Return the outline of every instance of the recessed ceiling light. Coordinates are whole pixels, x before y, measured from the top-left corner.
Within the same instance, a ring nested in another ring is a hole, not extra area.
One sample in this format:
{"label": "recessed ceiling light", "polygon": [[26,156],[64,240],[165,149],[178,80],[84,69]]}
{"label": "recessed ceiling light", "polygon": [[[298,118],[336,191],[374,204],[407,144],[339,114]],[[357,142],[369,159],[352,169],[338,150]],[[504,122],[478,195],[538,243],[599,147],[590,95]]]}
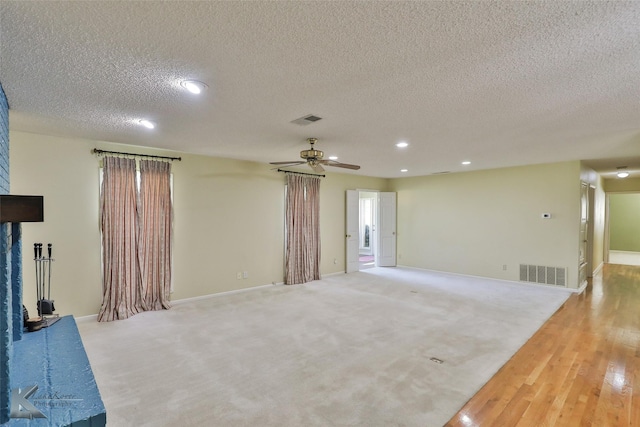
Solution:
{"label": "recessed ceiling light", "polygon": [[465,165],[469,165],[472,163],[469,161],[464,161],[460,164]]}
{"label": "recessed ceiling light", "polygon": [[401,169],[400,172],[404,173],[408,172],[408,169]]}
{"label": "recessed ceiling light", "polygon": [[137,121],[139,124],[149,129],[151,129],[155,128],[155,124],[152,122],[148,120],[144,119],[141,119]]}
{"label": "recessed ceiling light", "polygon": [[338,158],[337,156],[329,156],[328,159],[331,160],[335,161],[339,159]]}
{"label": "recessed ceiling light", "polygon": [[404,148],[408,146],[409,144],[407,142],[403,141],[396,143],[396,147],[400,148]]}
{"label": "recessed ceiling light", "polygon": [[196,80],[185,80],[180,83],[182,87],[189,91],[190,93],[195,94],[199,94],[203,92],[207,87],[208,86],[204,83]]}

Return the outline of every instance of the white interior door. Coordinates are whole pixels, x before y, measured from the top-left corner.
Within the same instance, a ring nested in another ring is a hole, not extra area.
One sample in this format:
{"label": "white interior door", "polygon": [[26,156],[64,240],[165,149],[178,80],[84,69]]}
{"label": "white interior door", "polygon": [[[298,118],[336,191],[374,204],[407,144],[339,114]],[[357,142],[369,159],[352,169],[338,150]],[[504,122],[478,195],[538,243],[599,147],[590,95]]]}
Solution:
{"label": "white interior door", "polygon": [[347,190],[346,195],[346,273],[354,272],[359,270],[359,192],[355,190]]}
{"label": "white interior door", "polygon": [[587,255],[588,239],[588,227],[589,217],[588,219],[589,209],[588,202],[589,200],[588,195],[589,188],[588,184],[583,182],[581,185],[581,216],[580,231],[579,254],[579,275],[578,286],[581,286],[587,282],[587,271],[588,259]]}
{"label": "white interior door", "polygon": [[378,240],[379,244],[379,248],[376,259],[378,266],[385,267],[391,267],[396,266],[396,192],[379,192],[379,236]]}

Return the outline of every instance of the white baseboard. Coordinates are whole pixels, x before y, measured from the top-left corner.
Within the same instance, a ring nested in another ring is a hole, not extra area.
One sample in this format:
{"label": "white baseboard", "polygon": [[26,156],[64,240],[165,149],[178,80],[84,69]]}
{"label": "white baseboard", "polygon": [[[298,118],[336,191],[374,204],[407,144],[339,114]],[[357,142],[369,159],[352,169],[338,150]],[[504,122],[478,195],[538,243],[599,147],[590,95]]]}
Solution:
{"label": "white baseboard", "polygon": [[78,317],[73,316],[76,322],[77,323],[83,323],[92,322],[96,322],[97,320],[98,315],[96,314],[91,314],[93,315],[89,315]]}
{"label": "white baseboard", "polygon": [[492,280],[503,282],[514,285],[523,286],[530,286],[540,288],[550,289],[565,292],[569,292],[576,293],[583,292],[579,289],[558,286],[542,284],[530,282],[517,281],[505,279],[481,276],[466,274],[443,271],[423,268],[402,265],[398,265],[398,267],[417,270],[426,271],[434,273],[445,274],[479,279]]}
{"label": "white baseboard", "polygon": [[[275,283],[263,285],[228,291],[187,298],[175,300],[170,301],[172,305],[178,305],[191,302],[222,296],[246,292],[254,290],[261,289],[274,286],[284,285],[284,282]],[[93,322],[97,321],[97,314],[93,314],[85,316],[78,317],[74,317],[77,323],[88,322]]]}
{"label": "white baseboard", "polygon": [[233,290],[210,294],[182,299],[171,301],[171,305],[177,305],[206,299],[223,296],[247,292],[255,290],[276,286],[285,284],[281,282],[279,283],[275,283],[264,285],[259,285],[257,286]]}
{"label": "white baseboard", "polygon": [[601,262],[594,270],[592,274],[594,276],[600,273],[604,265],[604,262]]}
{"label": "white baseboard", "polygon": [[586,281],[577,289],[571,289],[571,291],[579,294],[583,292],[586,288],[588,284],[588,282]]}
{"label": "white baseboard", "polygon": [[613,264],[632,265],[636,266],[640,266],[640,252],[609,250],[609,263]]}
{"label": "white baseboard", "polygon": [[344,271],[338,271],[340,272],[336,272],[327,274],[322,274],[321,277],[322,278],[334,276],[346,274],[346,272]]}

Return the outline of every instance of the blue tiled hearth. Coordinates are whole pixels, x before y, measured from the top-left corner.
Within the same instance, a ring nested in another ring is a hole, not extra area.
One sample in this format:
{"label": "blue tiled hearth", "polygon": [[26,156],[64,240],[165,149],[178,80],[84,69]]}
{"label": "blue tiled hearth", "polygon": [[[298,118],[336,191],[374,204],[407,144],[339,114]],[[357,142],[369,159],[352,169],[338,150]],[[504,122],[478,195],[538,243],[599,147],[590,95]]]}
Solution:
{"label": "blue tiled hearth", "polygon": [[[106,425],[106,412],[73,316],[65,316],[49,327],[33,332],[24,334],[22,340],[14,342],[11,375],[12,401],[13,418],[1,426],[52,426],[101,427]],[[15,418],[16,403],[24,402],[26,398],[26,408],[21,408],[20,416],[43,416],[47,418]],[[31,389],[32,395],[25,397]],[[19,388],[21,395],[16,397]],[[33,386],[38,386],[34,392]]]}

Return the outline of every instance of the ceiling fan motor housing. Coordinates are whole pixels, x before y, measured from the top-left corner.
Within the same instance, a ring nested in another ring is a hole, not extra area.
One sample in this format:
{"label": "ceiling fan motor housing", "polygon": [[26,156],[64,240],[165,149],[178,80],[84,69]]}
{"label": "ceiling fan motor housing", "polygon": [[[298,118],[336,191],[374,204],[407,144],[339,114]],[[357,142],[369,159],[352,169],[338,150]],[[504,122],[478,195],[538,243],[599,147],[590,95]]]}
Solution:
{"label": "ceiling fan motor housing", "polygon": [[317,138],[309,138],[306,140],[310,143],[311,147],[309,150],[303,150],[299,153],[301,158],[309,161],[314,160],[321,160],[324,154],[322,151],[314,149],[314,145],[317,141]]}
{"label": "ceiling fan motor housing", "polygon": [[310,149],[311,150],[304,150],[300,152],[300,156],[302,159],[311,160],[318,160],[322,159],[324,154],[323,151]]}

